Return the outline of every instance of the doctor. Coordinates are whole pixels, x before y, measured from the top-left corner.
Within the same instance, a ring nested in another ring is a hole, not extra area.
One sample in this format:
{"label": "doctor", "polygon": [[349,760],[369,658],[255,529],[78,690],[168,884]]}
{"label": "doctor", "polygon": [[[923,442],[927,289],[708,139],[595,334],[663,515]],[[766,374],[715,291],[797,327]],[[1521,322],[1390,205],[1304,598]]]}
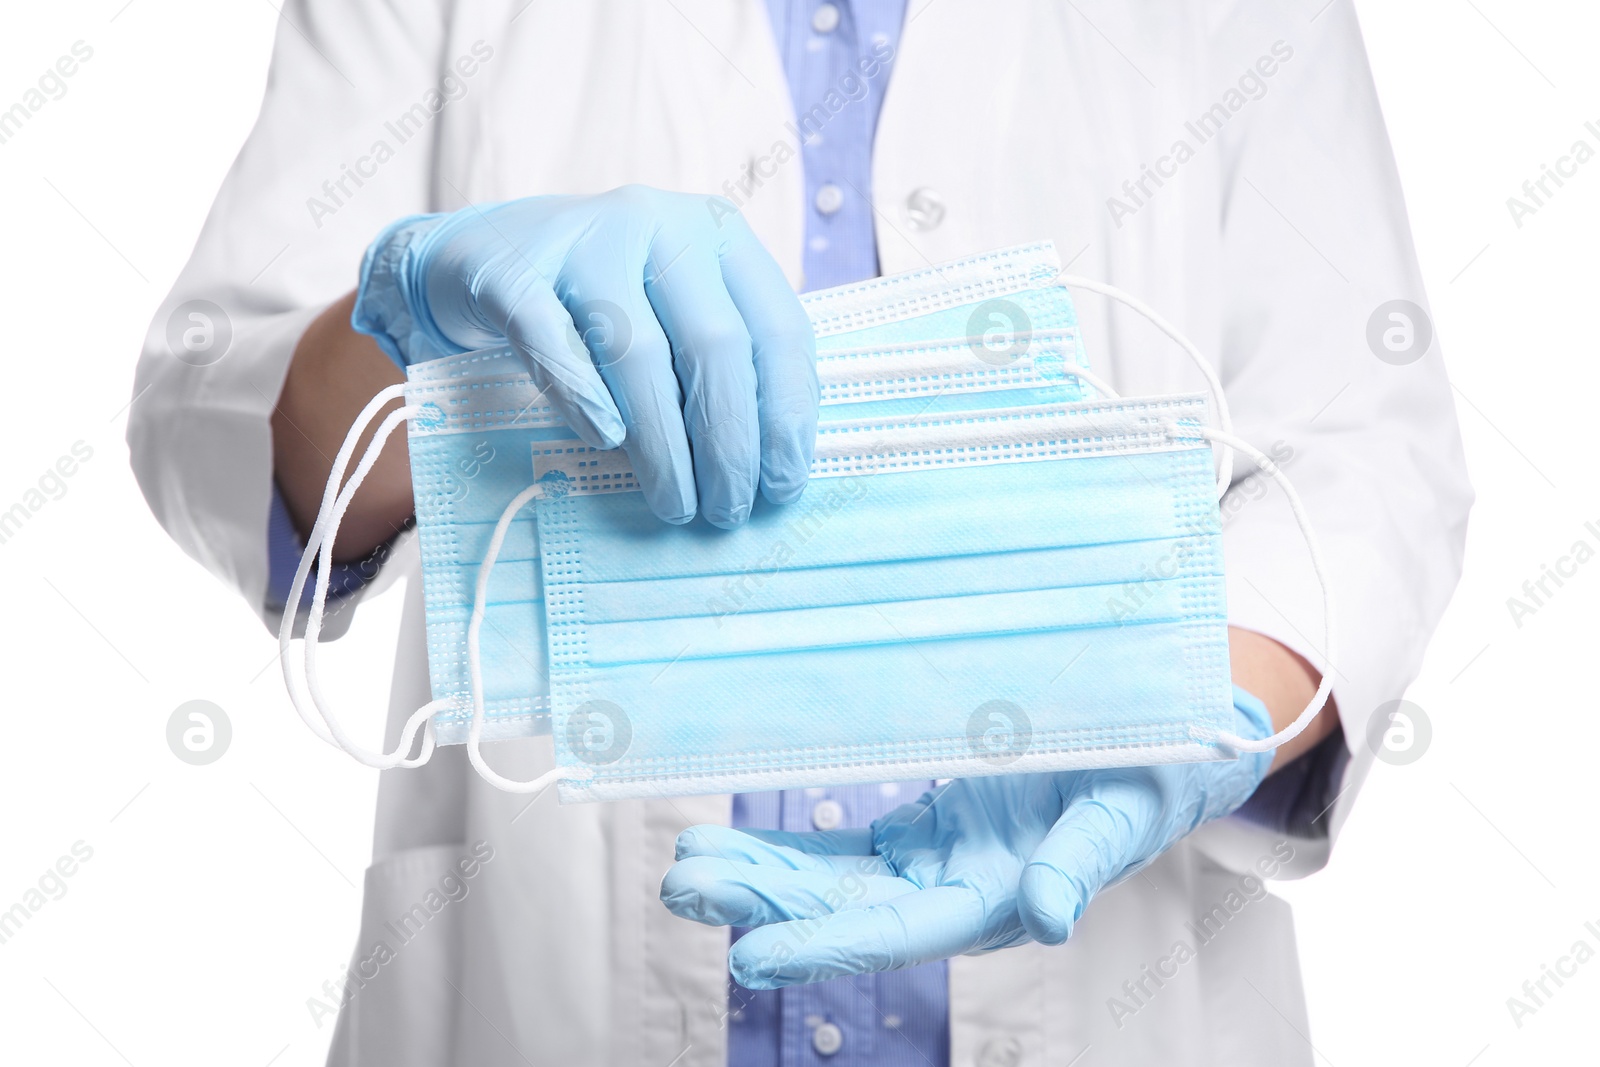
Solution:
{"label": "doctor", "polygon": [[[360,404],[433,349],[512,341],[573,427],[595,445],[627,447],[661,519],[738,525],[758,494],[778,505],[802,493],[814,413],[808,334],[792,294],[1048,236],[1074,269],[1142,295],[1217,361],[1241,433],[1290,468],[1322,540],[1345,633],[1329,711],[1244,782],[1211,771],[952,789],[923,852],[979,854],[977,877],[1001,883],[979,925],[1004,937],[951,945],[939,912],[905,930],[910,956],[874,953],[864,937],[819,938],[801,970],[728,982],[728,932],[675,916],[754,925],[793,917],[772,874],[706,878],[693,859],[743,849],[753,868],[873,843],[866,828],[934,783],[565,807],[494,791],[450,748],[419,770],[386,771],[350,984],[311,1013],[338,1013],[332,1064],[1279,1064],[1312,1062],[1289,910],[1263,883],[1320,867],[1373,759],[1372,713],[1405,691],[1457,577],[1470,499],[1445,371],[1432,342],[1397,178],[1350,4],[1027,2],[812,0],[285,4],[262,113],[147,340],[128,439],[150,505],[176,539],[275,625],[333,454]],[[1318,684],[1319,596],[1288,509],[1241,463],[1224,506],[1233,666],[1243,714],[1283,726]],[[337,633],[362,598],[409,577],[387,741],[428,694],[407,460],[396,437],[340,530]],[[1092,364],[1126,395],[1202,388],[1181,355],[1132,318],[1088,301],[1080,309]],[[1056,881],[1019,873],[1039,841],[995,843],[1093,814]],[[637,349],[612,364],[586,315],[597,297],[626,309]],[[214,351],[173,353],[166,324],[197,309],[226,324]],[[396,938],[394,921],[469,867],[472,891]],[[495,745],[501,773],[528,778],[550,766],[547,743]],[[1392,301],[1411,301],[1409,341],[1379,345]],[[751,906],[747,885],[770,889],[771,906]],[[1000,943],[1020,945],[983,955],[938,956]]]}

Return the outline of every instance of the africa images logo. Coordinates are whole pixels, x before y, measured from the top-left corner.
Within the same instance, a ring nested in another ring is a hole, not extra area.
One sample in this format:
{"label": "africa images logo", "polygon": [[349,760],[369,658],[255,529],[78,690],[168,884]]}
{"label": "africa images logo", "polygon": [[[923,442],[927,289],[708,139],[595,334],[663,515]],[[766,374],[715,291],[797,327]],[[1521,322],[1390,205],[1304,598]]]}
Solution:
{"label": "africa images logo", "polygon": [[1269,81],[1295,54],[1292,46],[1280,39],[1271,45],[1269,54],[1263,54],[1208,108],[1184,123],[1183,134],[1175,139],[1167,152],[1156,159],[1154,165],[1141,163],[1139,176],[1124,181],[1121,188],[1122,196],[1107,197],[1106,208],[1115,225],[1119,230],[1126,219],[1138,213],[1168,181],[1177,177],[1182,167],[1197,156],[1199,149],[1217,137],[1232,118],[1250,104],[1263,98],[1269,90]]}

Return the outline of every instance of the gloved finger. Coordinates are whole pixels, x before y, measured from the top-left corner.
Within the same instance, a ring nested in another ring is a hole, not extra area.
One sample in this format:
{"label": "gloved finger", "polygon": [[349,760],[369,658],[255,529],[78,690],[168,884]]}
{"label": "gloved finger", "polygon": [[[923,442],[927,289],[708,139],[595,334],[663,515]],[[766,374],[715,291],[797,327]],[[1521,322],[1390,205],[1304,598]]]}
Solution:
{"label": "gloved finger", "polygon": [[693,224],[670,216],[652,238],[643,289],[671,345],[674,368],[683,393],[682,417],[689,439],[700,512],[713,525],[732,529],[748,519],[760,476],[760,431],[750,335],[724,284],[714,248]]}
{"label": "gloved finger", "polygon": [[984,907],[977,891],[951,885],[915,891],[863,909],[844,910],[823,919],[804,919],[754,928],[732,946],[729,957],[731,974],[742,987],[759,990],[826,980],[837,977],[900,969],[969,952],[978,945],[984,929]]}
{"label": "gloved finger", "polygon": [[794,832],[777,830],[753,829],[744,832],[770,844],[783,846],[818,857],[836,856],[845,857],[873,855],[875,851],[871,829],[867,827],[821,831]]}
{"label": "gloved finger", "polygon": [[801,495],[807,482],[815,445],[819,399],[814,335],[809,319],[781,269],[739,214],[725,215],[719,225],[725,238],[719,249],[723,281],[751,336],[760,429],[760,487],[763,497],[774,503],[787,503]]}
{"label": "gloved finger", "polygon": [[753,863],[738,862],[716,856],[694,856],[675,863],[665,875],[660,890],[662,902],[676,915],[710,925],[756,926],[824,916],[843,910],[867,907],[918,890],[907,880],[874,871],[872,857],[857,857],[858,870],[835,871],[796,869]]}
{"label": "gloved finger", "polygon": [[576,251],[556,281],[556,289],[627,427],[623,444],[648,505],[659,518],[674,524],[688,523],[695,515],[697,506],[694,470],[682,413],[682,397],[667,338],[644,293],[637,255],[631,262],[607,242],[597,240],[591,248]]}
{"label": "gloved finger", "polygon": [[873,870],[889,874],[889,866],[879,857],[874,855],[870,829],[865,828],[806,833],[760,830],[745,830],[708,824],[691,827],[679,834],[675,844],[676,860],[698,856],[715,856],[747,863],[760,863],[797,870],[831,871],[857,868],[860,860],[868,860],[877,865]]}
{"label": "gloved finger", "polygon": [[611,449],[622,443],[626,432],[623,419],[589,357],[568,313],[548,283],[540,278],[520,276],[515,279],[496,279],[473,295],[479,314],[537,369],[548,384],[545,393],[564,421],[592,448]]}
{"label": "gloved finger", "polygon": [[1031,856],[1020,877],[1018,907],[1023,926],[1036,941],[1052,945],[1064,942],[1094,895],[1115,880],[1131,865],[1149,859],[1150,842],[1160,811],[1160,799],[1148,780],[1109,772],[1096,778],[1083,792],[1071,799],[1066,809]]}

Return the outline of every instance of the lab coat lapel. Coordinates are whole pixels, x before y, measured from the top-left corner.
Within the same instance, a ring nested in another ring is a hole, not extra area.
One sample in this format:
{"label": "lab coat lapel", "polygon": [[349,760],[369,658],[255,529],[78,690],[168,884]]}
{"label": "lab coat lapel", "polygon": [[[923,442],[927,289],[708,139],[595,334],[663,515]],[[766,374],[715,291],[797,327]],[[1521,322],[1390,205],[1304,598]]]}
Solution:
{"label": "lab coat lapel", "polygon": [[504,3],[492,13],[461,13],[461,37],[449,47],[459,52],[481,37],[496,51],[482,71],[488,76],[448,112],[451,121],[441,130],[434,201],[443,209],[517,196],[557,193],[598,193],[632,182],[708,196],[708,217],[716,220],[709,197],[728,196],[795,284],[800,284],[804,181],[792,130],[792,108],[763,0],[678,0],[670,4],[639,4],[625,0],[595,0],[583,5]]}

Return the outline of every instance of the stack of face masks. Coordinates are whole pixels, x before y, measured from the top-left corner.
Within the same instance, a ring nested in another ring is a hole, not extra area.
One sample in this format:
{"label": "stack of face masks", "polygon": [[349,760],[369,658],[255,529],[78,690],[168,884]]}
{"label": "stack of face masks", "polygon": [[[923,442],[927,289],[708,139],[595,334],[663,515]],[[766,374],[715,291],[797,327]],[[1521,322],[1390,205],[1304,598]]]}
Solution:
{"label": "stack of face masks", "polygon": [[[1271,471],[1270,461],[1225,431],[1208,430],[1204,395],[1121,399],[1090,373],[1053,246],[1041,243],[802,297],[817,336],[822,408],[811,483],[796,504],[758,503],[741,529],[664,525],[648,511],[623,451],[593,451],[560,424],[510,350],[468,353],[411,367],[402,411],[391,415],[345,490],[335,492],[362,428],[401,387],[376,397],[341,453],[297,582],[332,542],[339,515],[390,429],[408,420],[434,702],[414,715],[393,754],[360,750],[326,711],[315,681],[314,655],[328,568],[324,559],[307,629],[306,682],[322,721],[306,712],[283,645],[291,692],[313,730],[374,766],[415,765],[437,743],[467,743],[477,769],[500,787],[531,791],[559,779],[562,800],[598,800],[1229,758],[1250,745],[1225,733],[1232,720],[1221,539],[1211,440],[1241,447]],[[557,769],[534,783],[509,782],[486,766],[477,742],[552,733]]]}

